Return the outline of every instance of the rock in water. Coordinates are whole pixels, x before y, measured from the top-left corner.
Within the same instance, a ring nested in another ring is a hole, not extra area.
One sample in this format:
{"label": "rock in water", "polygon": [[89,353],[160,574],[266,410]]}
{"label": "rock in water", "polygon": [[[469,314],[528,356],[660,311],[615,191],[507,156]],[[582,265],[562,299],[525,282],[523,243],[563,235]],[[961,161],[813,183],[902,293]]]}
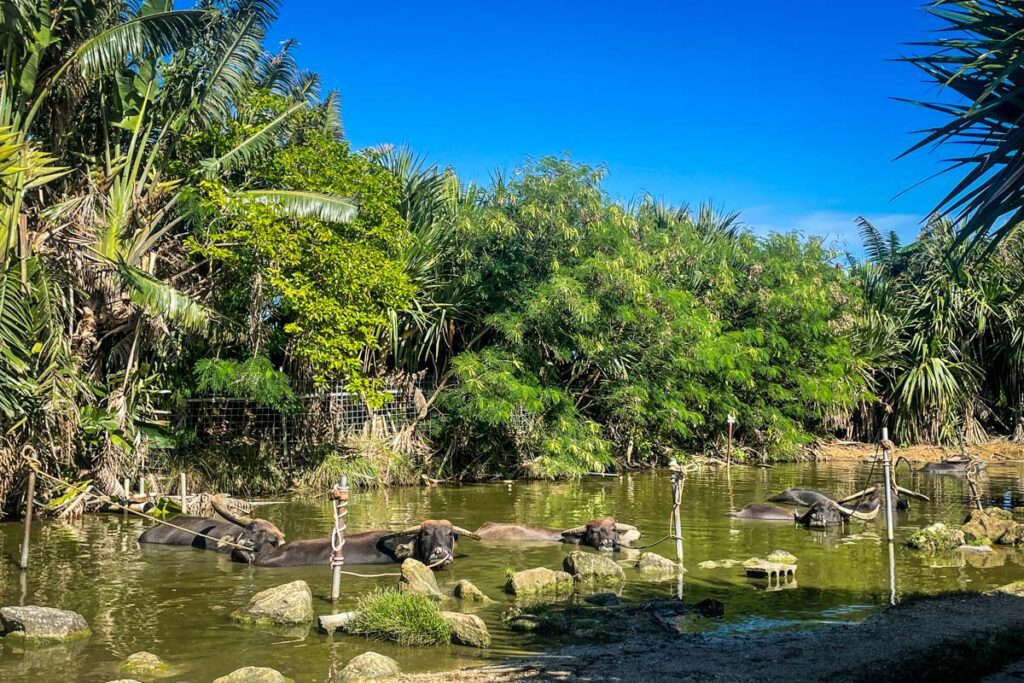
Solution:
{"label": "rock in water", "polygon": [[935,552],[952,550],[965,544],[965,533],[959,529],[949,529],[945,524],[938,522],[917,531],[907,540],[907,545],[912,548],[928,552]]}
{"label": "rock in water", "polygon": [[641,554],[636,566],[637,569],[645,572],[676,572],[678,568],[678,564],[655,553],[645,552]]}
{"label": "rock in water", "polygon": [[469,602],[477,602],[484,603],[493,601],[481,591],[472,583],[466,580],[460,580],[453,589],[453,596],[461,600]]}
{"label": "rock in water", "polygon": [[515,595],[528,595],[543,592],[549,592],[572,591],[573,576],[567,572],[555,571],[541,567],[533,569],[517,572],[510,577],[505,586],[505,591]]}
{"label": "rock in water", "polygon": [[0,627],[3,636],[23,638],[27,640],[49,641],[60,642],[89,636],[91,632],[85,618],[73,611],[37,606],[14,606],[0,608]]}
{"label": "rock in water", "polygon": [[404,593],[424,595],[432,597],[442,597],[441,593],[432,570],[417,560],[410,558],[404,561],[401,566],[401,576],[399,580],[399,591]]}
{"label": "rock in water", "polygon": [[622,605],[622,602],[615,593],[607,592],[602,592],[584,597],[584,601],[593,605],[606,607]]}
{"label": "rock in water", "polygon": [[310,587],[306,582],[299,580],[262,591],[253,596],[248,605],[232,613],[231,617],[238,621],[250,623],[279,624],[299,624],[311,621],[314,617]]}
{"label": "rock in water", "polygon": [[157,655],[144,651],[140,651],[130,655],[118,665],[118,673],[146,677],[165,677],[175,674],[171,667]]}
{"label": "rock in water", "polygon": [[292,683],[292,679],[287,678],[277,671],[271,668],[263,667],[254,667],[250,666],[238,669],[229,674],[215,679],[212,683]]}
{"label": "rock in water", "polygon": [[398,675],[402,672],[397,662],[391,658],[374,652],[370,651],[352,658],[334,679],[334,683],[345,683],[390,678]]}
{"label": "rock in water", "polygon": [[442,611],[441,616],[450,625],[452,642],[472,647],[487,648],[491,643],[491,637],[485,624],[481,618],[476,615]]}
{"label": "rock in water", "polygon": [[972,510],[968,515],[961,529],[967,541],[974,543],[995,543],[1003,545],[1018,545],[1024,542],[1024,524],[1014,521],[1012,514],[999,508],[991,507],[984,510]]}
{"label": "rock in water", "polygon": [[585,582],[620,582],[625,580],[624,570],[610,558],[602,554],[579,551],[573,551],[566,556],[563,561],[563,568],[567,573],[571,574],[576,581]]}
{"label": "rock in water", "polygon": [[798,561],[796,556],[784,550],[776,550],[767,556],[766,560],[771,563],[788,564],[797,564]]}

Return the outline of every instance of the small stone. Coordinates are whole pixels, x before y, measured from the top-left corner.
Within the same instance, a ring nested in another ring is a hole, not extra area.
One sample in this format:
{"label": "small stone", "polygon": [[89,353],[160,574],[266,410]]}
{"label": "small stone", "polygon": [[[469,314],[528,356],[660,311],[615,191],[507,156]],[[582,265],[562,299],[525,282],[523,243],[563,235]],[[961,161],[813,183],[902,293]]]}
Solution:
{"label": "small stone", "polygon": [[401,577],[399,581],[399,591],[404,593],[424,595],[432,597],[441,597],[441,593],[433,573],[427,566],[417,560],[410,558],[404,561],[401,566]]}
{"label": "small stone", "polygon": [[729,568],[737,566],[741,564],[741,562],[737,560],[728,559],[716,561],[710,560],[699,563],[698,567],[702,569],[706,569]]}
{"label": "small stone", "polygon": [[238,669],[224,676],[214,679],[213,683],[292,683],[292,679],[287,678],[277,671],[271,668],[249,666]]}
{"label": "small stone", "polygon": [[695,604],[694,607],[701,615],[710,618],[719,618],[725,615],[725,605],[720,601],[711,598],[707,598]]}
{"label": "small stone", "polygon": [[481,618],[475,615],[455,612],[441,611],[441,617],[450,625],[452,642],[472,647],[485,648],[491,645],[491,637],[485,624]]}
{"label": "small stone", "polygon": [[453,589],[453,595],[457,598],[469,602],[475,602],[486,603],[493,601],[481,591],[474,584],[467,580],[460,580]]}
{"label": "small stone", "polygon": [[172,667],[158,656],[149,652],[141,651],[130,655],[118,665],[118,673],[148,677],[164,677],[173,675]]}
{"label": "small stone", "polygon": [[548,592],[571,591],[573,583],[573,576],[566,572],[550,570],[542,567],[517,572],[510,577],[505,586],[505,591],[515,595],[528,595],[541,592]]}
{"label": "small stone", "polygon": [[678,565],[674,562],[655,553],[649,552],[643,552],[636,565],[637,570],[652,572],[674,572],[678,569]]}
{"label": "small stone", "polygon": [[376,680],[390,678],[398,675],[402,672],[397,662],[391,658],[371,651],[352,658],[333,680],[339,683]]}
{"label": "small stone", "polygon": [[796,556],[789,552],[784,550],[776,550],[767,556],[766,560],[773,563],[788,564],[796,564],[798,560]]}
{"label": "small stone", "polygon": [[621,605],[622,601],[620,599],[615,593],[607,592],[603,592],[587,596],[584,599],[587,603],[599,606],[614,606]]}
{"label": "small stone", "polygon": [[231,617],[237,621],[251,623],[284,624],[299,624],[312,621],[314,617],[311,592],[306,581],[299,580],[262,591],[253,596],[248,605],[232,613]]}
{"label": "small stone", "polygon": [[30,640],[63,642],[68,640],[89,636],[91,632],[85,618],[73,611],[39,606],[14,606],[0,608],[0,633],[7,637],[15,637]]}
{"label": "small stone", "polygon": [[579,551],[573,551],[566,556],[563,561],[563,569],[579,582],[621,582],[625,580],[624,570],[610,558],[601,554]]}

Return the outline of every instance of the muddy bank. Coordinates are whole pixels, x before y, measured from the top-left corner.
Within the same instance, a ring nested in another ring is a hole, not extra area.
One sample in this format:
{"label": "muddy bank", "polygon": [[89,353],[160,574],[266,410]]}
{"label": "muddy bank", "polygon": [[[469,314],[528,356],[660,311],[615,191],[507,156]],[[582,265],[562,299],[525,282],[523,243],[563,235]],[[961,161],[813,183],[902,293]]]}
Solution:
{"label": "muddy bank", "polygon": [[[830,442],[816,446],[812,451],[814,459],[821,461],[863,461],[872,459],[876,451],[876,445],[846,442]],[[1005,463],[1024,462],[1024,445],[1001,440],[974,445],[967,448],[968,454],[990,463]],[[894,457],[902,456],[913,462],[937,462],[960,455],[959,449],[946,447],[926,445],[914,445],[899,448],[893,453]]]}
{"label": "muddy bank", "polygon": [[975,680],[991,674],[993,680],[1011,680],[1024,655],[1024,581],[990,593],[910,599],[857,625],[839,625],[763,635],[717,636],[678,632],[661,614],[624,613],[609,621],[609,643],[568,647],[553,654],[499,665],[428,674],[404,676],[402,680],[429,683],[437,681],[635,681],[640,676],[648,680],[752,681],[773,680],[828,681],[916,681]]}

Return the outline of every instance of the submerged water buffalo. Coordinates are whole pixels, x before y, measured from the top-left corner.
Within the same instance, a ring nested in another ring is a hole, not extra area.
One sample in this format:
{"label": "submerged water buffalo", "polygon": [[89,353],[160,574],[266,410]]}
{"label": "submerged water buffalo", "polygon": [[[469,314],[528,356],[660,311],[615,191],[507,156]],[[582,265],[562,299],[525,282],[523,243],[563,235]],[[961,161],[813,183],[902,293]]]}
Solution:
{"label": "submerged water buffalo", "polygon": [[819,501],[830,500],[829,496],[819,491],[811,489],[798,487],[788,489],[768,499],[769,502],[806,506],[808,507]]}
{"label": "submerged water buffalo", "polygon": [[[447,520],[424,520],[420,525],[396,532],[382,531],[371,531],[346,535],[343,551],[345,565],[384,564],[399,563],[410,557],[434,568],[443,568],[453,561],[455,544],[461,536],[479,540],[477,535],[453,524]],[[330,538],[293,541],[265,552],[257,552],[235,549],[232,553],[233,560],[261,566],[276,567],[330,564],[332,548]]]}
{"label": "submerged water buffalo", "polygon": [[483,541],[556,542],[570,543],[588,546],[600,550],[614,551],[628,546],[642,535],[634,526],[618,523],[611,516],[592,520],[583,525],[564,530],[530,525],[510,523],[486,523],[474,532]]}
{"label": "submerged water buffalo", "polygon": [[977,469],[984,469],[987,464],[980,460],[958,458],[946,460],[939,462],[926,463],[920,470],[922,472],[936,474],[966,475],[968,470],[972,465]]}
{"label": "submerged water buffalo", "polygon": [[823,528],[842,525],[852,517],[863,521],[870,521],[876,518],[880,507],[876,506],[872,511],[860,511],[845,507],[832,500],[827,500],[814,503],[807,512],[796,517],[797,523],[810,528]]}
{"label": "submerged water buffalo", "polygon": [[[285,537],[279,528],[269,521],[234,513],[229,509],[221,496],[215,496],[210,503],[223,520],[202,517],[186,516],[175,517],[171,522],[174,526],[159,524],[146,530],[138,539],[140,543],[185,546],[231,553],[233,546],[221,542],[244,545],[260,553],[272,550],[285,543]],[[201,536],[189,532],[196,532],[205,536]]]}
{"label": "submerged water buffalo", "polygon": [[734,511],[729,513],[730,516],[741,519],[765,521],[785,521],[792,522],[796,520],[797,514],[790,510],[771,505],[756,503],[752,503],[747,505],[739,511]]}

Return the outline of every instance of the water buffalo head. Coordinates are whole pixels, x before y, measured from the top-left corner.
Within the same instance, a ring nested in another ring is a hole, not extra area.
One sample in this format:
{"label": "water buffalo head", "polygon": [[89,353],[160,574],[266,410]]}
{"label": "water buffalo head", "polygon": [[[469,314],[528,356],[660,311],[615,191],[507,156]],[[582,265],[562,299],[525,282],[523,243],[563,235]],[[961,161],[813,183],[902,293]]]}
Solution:
{"label": "water buffalo head", "polygon": [[433,568],[443,568],[453,561],[455,544],[461,536],[479,540],[479,536],[465,529],[454,525],[448,520],[431,520],[427,519],[417,525],[389,535],[383,539],[392,550],[397,560],[401,561],[411,557]]}
{"label": "water buffalo head", "polygon": [[217,514],[232,523],[243,528],[243,531],[232,541],[247,546],[255,553],[271,550],[285,543],[285,537],[282,531],[272,523],[263,519],[249,517],[230,510],[222,495],[217,495],[211,500],[211,504]]}
{"label": "water buffalo head", "polygon": [[870,521],[877,516],[879,507],[870,512],[863,512],[848,508],[830,500],[815,502],[805,514],[797,518],[797,522],[807,527],[820,529],[828,527],[841,525],[851,517],[864,521]]}
{"label": "water buffalo head", "polygon": [[588,546],[604,551],[610,551],[617,550],[621,547],[629,547],[630,543],[641,536],[635,526],[618,523],[610,516],[589,521],[584,525],[562,531],[561,535],[564,541]]}

